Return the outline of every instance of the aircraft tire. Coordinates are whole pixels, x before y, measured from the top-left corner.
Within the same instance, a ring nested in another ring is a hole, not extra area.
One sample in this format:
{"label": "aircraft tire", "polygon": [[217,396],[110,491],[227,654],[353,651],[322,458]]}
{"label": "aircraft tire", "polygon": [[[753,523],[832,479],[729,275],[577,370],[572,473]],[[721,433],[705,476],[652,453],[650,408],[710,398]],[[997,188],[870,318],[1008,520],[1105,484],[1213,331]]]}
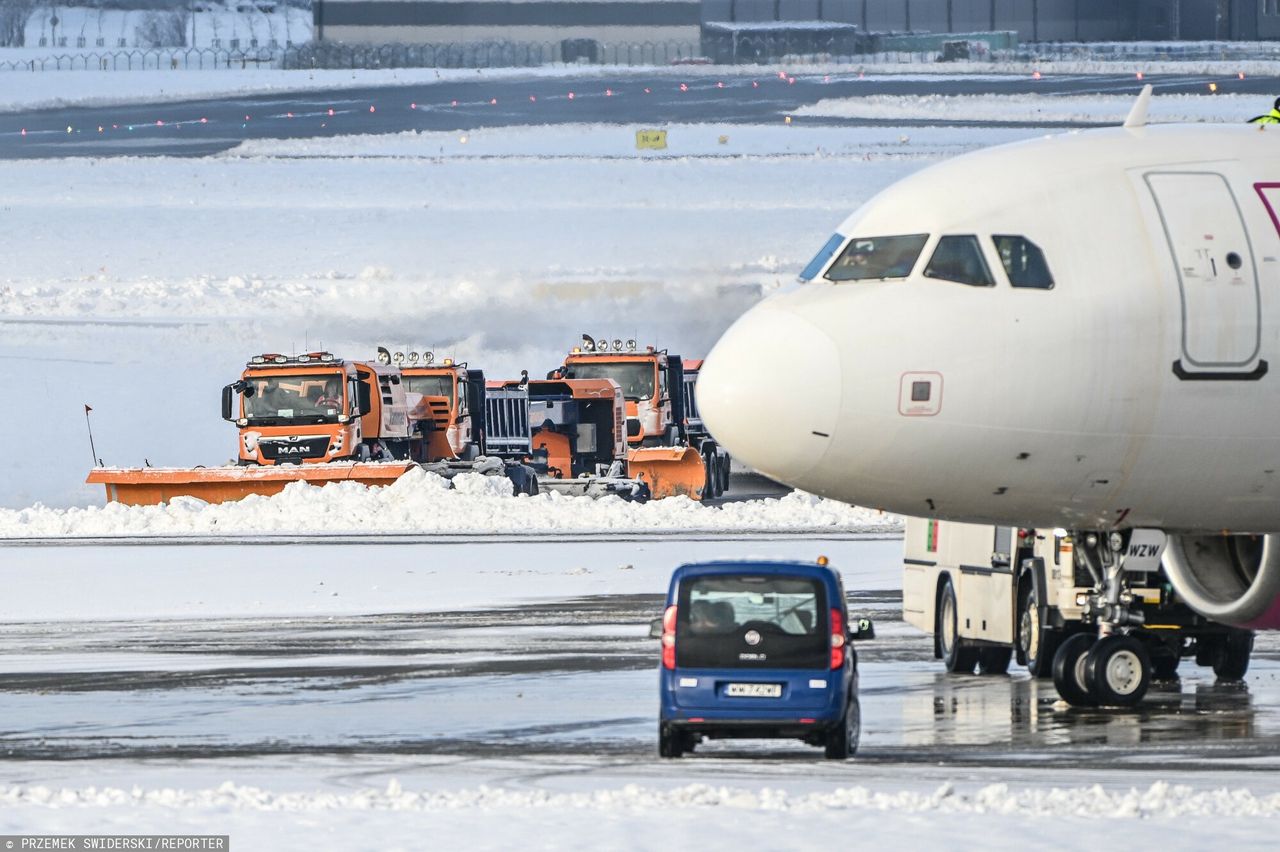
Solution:
{"label": "aircraft tire", "polygon": [[1084,678],[1097,705],[1131,707],[1139,703],[1145,695],[1150,684],[1152,669],[1150,657],[1144,644],[1135,637],[1115,634],[1100,638],[1086,656],[1084,666]]}
{"label": "aircraft tire", "polygon": [[1054,685],[1060,697],[1070,705],[1080,707],[1093,706],[1095,702],[1085,679],[1084,664],[1086,657],[1096,641],[1096,636],[1088,633],[1078,633],[1066,639],[1058,648],[1053,659],[1052,670]]}

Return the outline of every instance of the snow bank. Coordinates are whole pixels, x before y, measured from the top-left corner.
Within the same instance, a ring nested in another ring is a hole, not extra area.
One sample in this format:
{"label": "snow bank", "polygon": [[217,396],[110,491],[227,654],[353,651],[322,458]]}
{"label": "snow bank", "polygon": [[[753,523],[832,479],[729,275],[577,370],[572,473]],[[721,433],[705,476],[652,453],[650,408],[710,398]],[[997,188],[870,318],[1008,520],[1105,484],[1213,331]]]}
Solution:
{"label": "snow bank", "polygon": [[125,506],[114,502],[103,507],[55,509],[40,505],[18,510],[0,509],[0,538],[166,535],[213,535],[298,532],[522,534],[665,531],[704,532],[798,532],[887,532],[901,529],[898,517],[797,492],[778,499],[753,500],[711,507],[680,496],[638,505],[613,497],[596,500],[549,493],[534,497],[510,495],[506,479],[467,474],[449,481],[416,468],[387,487],[368,487],[351,481],[316,487],[300,482],[290,483],[282,493],[268,497],[253,496],[234,503],[212,504],[187,496],[159,506]]}
{"label": "snow bank", "polygon": [[1108,790],[1100,786],[1014,790],[1004,783],[985,786],[970,794],[959,793],[948,783],[931,792],[906,791],[880,792],[862,786],[844,787],[822,792],[797,793],[767,788],[756,790],[698,784],[658,789],[629,784],[620,788],[573,792],[482,787],[452,791],[407,791],[394,779],[383,790],[368,788],[352,792],[278,792],[227,782],[214,789],[195,790],[97,787],[54,789],[38,785],[13,785],[0,789],[0,808],[31,806],[46,808],[141,808],[243,810],[303,813],[347,810],[364,811],[508,811],[520,809],[660,813],[689,808],[796,813],[864,810],[903,814],[990,814],[1039,818],[1073,816],[1118,819],[1230,818],[1235,819],[1268,818],[1280,815],[1280,792],[1258,795],[1247,789],[1199,790],[1158,780],[1146,789]]}
{"label": "snow bank", "polygon": [[[1028,95],[974,95],[876,96],[822,100],[815,104],[798,108],[794,114],[799,116],[885,120],[917,120],[925,118],[941,123],[952,121],[975,122],[1025,122],[1043,125],[1066,124],[1122,124],[1134,102],[1134,94],[1116,95],[1046,96]],[[1259,95],[1173,95],[1159,94],[1151,99],[1149,114],[1150,123],[1213,122],[1238,124],[1271,108],[1270,99]]]}

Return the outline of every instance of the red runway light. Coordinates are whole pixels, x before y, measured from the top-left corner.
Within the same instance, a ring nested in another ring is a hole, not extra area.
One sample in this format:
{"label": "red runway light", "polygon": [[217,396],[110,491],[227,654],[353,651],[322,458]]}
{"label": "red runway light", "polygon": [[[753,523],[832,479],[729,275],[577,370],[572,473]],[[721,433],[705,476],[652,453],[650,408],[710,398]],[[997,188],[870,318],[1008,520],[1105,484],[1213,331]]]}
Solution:
{"label": "red runway light", "polygon": [[374,105],[371,105],[369,109],[369,113],[374,113],[376,110]]}
{"label": "red runway light", "polygon": [[717,82],[717,87],[718,89],[722,89],[724,88],[724,84],[721,80]]}
{"label": "red runway light", "polygon": [[498,103],[497,102],[496,98],[491,98],[490,102],[490,105],[495,105]]}
{"label": "red runway light", "polygon": [[458,101],[456,100],[452,100],[451,102],[451,106],[456,107],[458,106]]}
{"label": "red runway light", "polygon": [[688,91],[688,87],[686,83],[681,83],[679,87],[680,92],[686,92]]}
{"label": "red runway light", "polygon": [[753,88],[757,88],[760,86],[759,85],[758,81],[753,81],[752,84]]}
{"label": "red runway light", "polygon": [[529,98],[530,102],[536,102],[536,96],[530,94]]}
{"label": "red runway light", "polygon": [[328,116],[332,117],[333,115],[334,117],[334,111],[331,107],[329,110],[328,108]]}
{"label": "red runway light", "polygon": [[606,97],[610,97],[614,94],[613,93],[612,89],[606,89]]}
{"label": "red runway light", "polygon": [[162,120],[158,120],[155,122],[156,126],[163,126],[164,122]]}
{"label": "red runway light", "polygon": [[575,93],[573,92],[569,92],[568,95],[568,99],[571,100],[575,99]]}
{"label": "red runway light", "polygon": [[1033,73],[1032,77],[1037,80],[1041,79],[1042,74],[1038,70]]}
{"label": "red runway light", "polygon": [[416,106],[416,102],[410,105],[411,110],[416,110],[417,104]]}
{"label": "red runway light", "polygon": [[649,94],[651,93],[651,89],[647,87],[643,89],[645,94]]}
{"label": "red runway light", "polygon": [[788,84],[793,86],[796,81],[796,78],[792,77],[788,77]]}
{"label": "red runway light", "polygon": [[294,116],[292,112],[288,112],[286,115],[287,118],[293,118]]}
{"label": "red runway light", "polygon": [[201,124],[206,124],[209,122],[208,121],[207,117],[203,117],[199,120]]}

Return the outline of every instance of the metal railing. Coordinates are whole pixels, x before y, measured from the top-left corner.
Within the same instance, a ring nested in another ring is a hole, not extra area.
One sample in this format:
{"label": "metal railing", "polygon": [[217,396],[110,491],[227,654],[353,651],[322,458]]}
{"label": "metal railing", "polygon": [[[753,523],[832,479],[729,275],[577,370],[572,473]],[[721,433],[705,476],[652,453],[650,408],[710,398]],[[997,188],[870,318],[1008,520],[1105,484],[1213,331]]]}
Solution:
{"label": "metal railing", "polygon": [[20,60],[0,61],[0,71],[33,71],[86,70],[114,71],[129,70],[175,70],[224,68],[239,69],[266,67],[279,67],[280,50],[252,49],[248,51],[237,51],[209,48],[135,49],[111,51],[101,51],[79,54],[57,54]]}

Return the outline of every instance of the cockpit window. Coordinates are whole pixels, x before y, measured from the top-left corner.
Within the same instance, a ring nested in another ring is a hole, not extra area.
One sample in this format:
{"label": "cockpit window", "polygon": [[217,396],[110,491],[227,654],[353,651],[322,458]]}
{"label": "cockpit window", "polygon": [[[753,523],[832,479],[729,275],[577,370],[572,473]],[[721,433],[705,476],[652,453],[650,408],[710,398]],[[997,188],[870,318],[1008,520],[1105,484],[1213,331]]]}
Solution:
{"label": "cockpit window", "polygon": [[837,232],[829,239],[799,275],[801,281],[810,281],[818,274],[846,238]]}
{"label": "cockpit window", "polygon": [[916,235],[863,238],[854,238],[824,276],[829,280],[838,282],[848,281],[907,277],[911,273],[929,235]]}
{"label": "cockpit window", "polygon": [[945,236],[941,237],[931,259],[924,269],[924,276],[974,286],[994,286],[994,281],[982,253],[976,236],[967,235],[963,236]]}
{"label": "cockpit window", "polygon": [[1054,282],[1041,249],[1034,243],[1022,236],[1012,235],[994,235],[992,239],[1012,286],[1026,288],[1049,289],[1053,288]]}

